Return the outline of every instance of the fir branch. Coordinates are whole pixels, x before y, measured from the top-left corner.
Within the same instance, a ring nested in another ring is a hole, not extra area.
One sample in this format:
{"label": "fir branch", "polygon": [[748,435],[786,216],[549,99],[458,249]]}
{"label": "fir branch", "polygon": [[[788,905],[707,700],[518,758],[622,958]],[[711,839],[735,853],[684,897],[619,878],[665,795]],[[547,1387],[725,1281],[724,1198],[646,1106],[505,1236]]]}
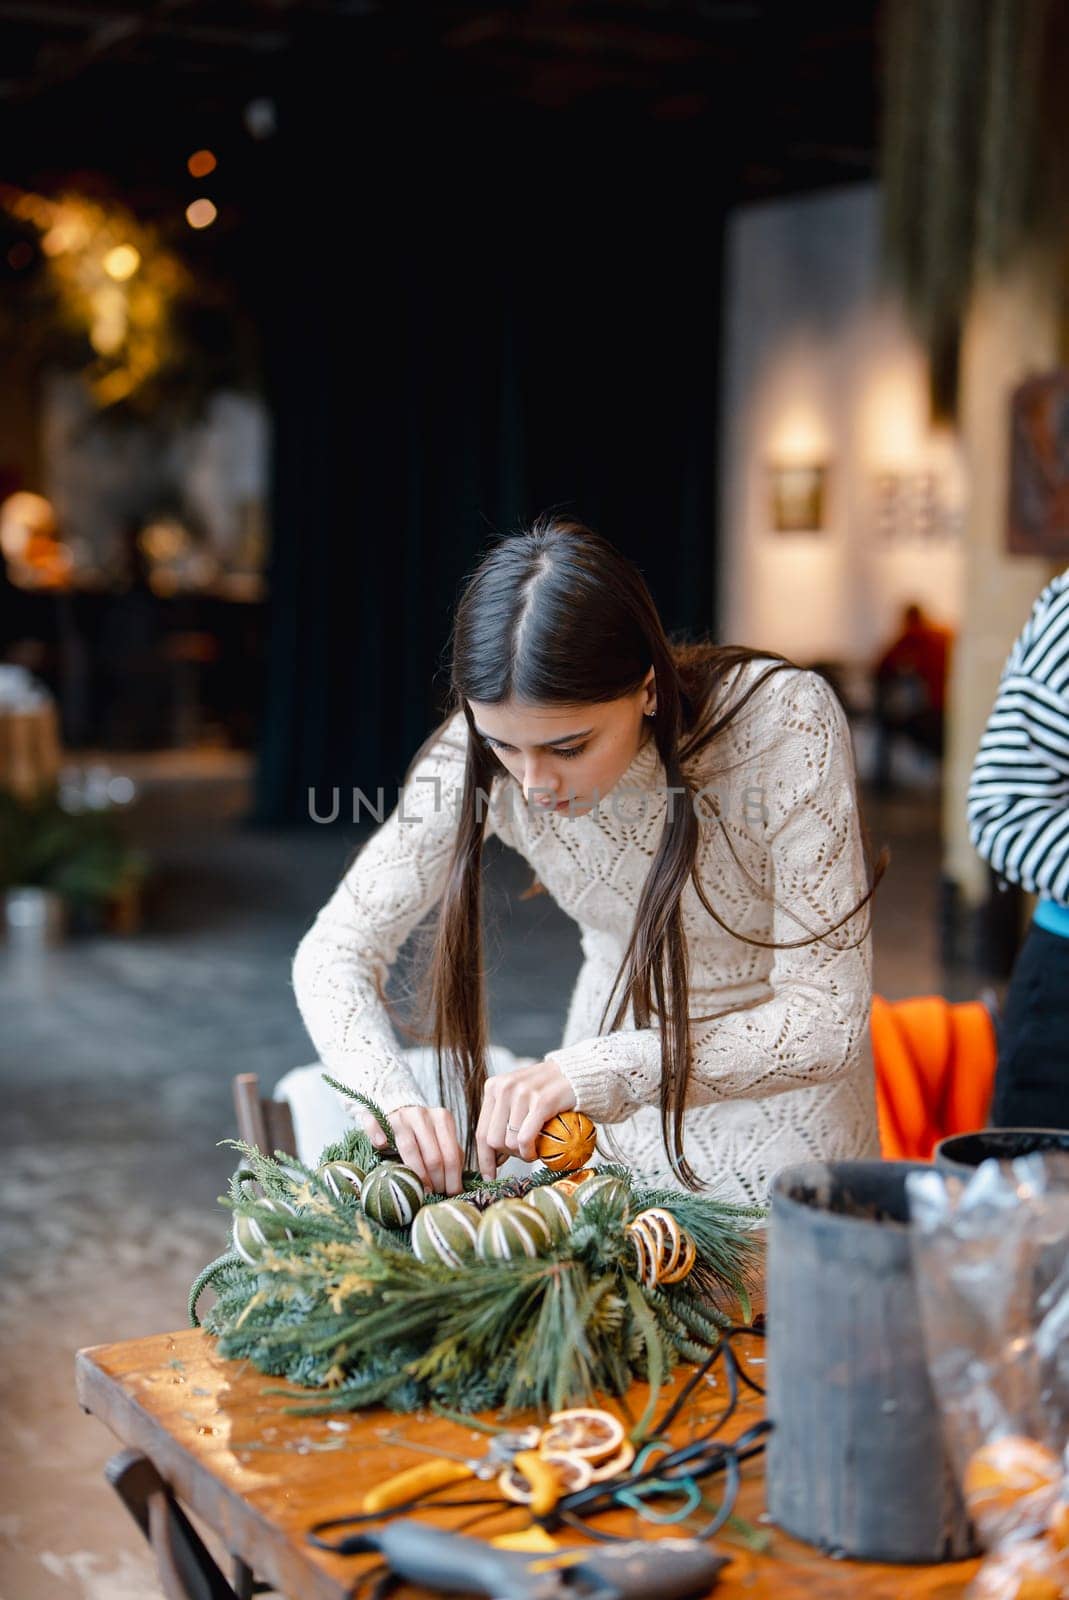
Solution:
{"label": "fir branch", "polygon": [[245,1184],[257,1181],[256,1174],[250,1167],[239,1166],[234,1173],[229,1181],[229,1198],[236,1203],[248,1198],[248,1194],[245,1188]]}
{"label": "fir branch", "polygon": [[[344,1083],[324,1073],[323,1080],[326,1084],[364,1107],[373,1117],[386,1136],[391,1146],[395,1143],[393,1129],[385,1113],[368,1097]],[[375,1153],[381,1155],[380,1150]]]}
{"label": "fir branch", "polygon": [[501,1178],[485,1180],[478,1171],[465,1171],[463,1175],[463,1198],[475,1204],[479,1210],[484,1210],[495,1201],[504,1198],[521,1198],[529,1192],[532,1185],[526,1176]]}
{"label": "fir branch", "polygon": [[[727,1543],[737,1543],[743,1548],[754,1553],[765,1554],[772,1548],[773,1538],[769,1529],[759,1527],[755,1524],[732,1513],[725,1522],[719,1536]],[[703,1495],[700,1503],[703,1509],[714,1515],[718,1514],[721,1507]]]}
{"label": "fir branch", "polygon": [[214,1279],[224,1268],[240,1264],[242,1259],[233,1251],[227,1251],[208,1264],[197,1276],[190,1288],[187,1307],[190,1326],[196,1328],[201,1326],[196,1309],[201,1295],[212,1283]]}
{"label": "fir branch", "polygon": [[324,1148],[319,1158],[319,1167],[329,1163],[340,1162],[358,1167],[361,1171],[366,1172],[378,1161],[380,1154],[364,1130],[354,1125],[346,1130],[340,1139]]}
{"label": "fir branch", "polygon": [[245,1182],[256,1181],[267,1196],[290,1203],[297,1181],[311,1181],[315,1175],[313,1170],[305,1166],[294,1156],[284,1151],[277,1151],[272,1155],[267,1155],[256,1147],[238,1139],[226,1139],[218,1142],[220,1148],[228,1147],[238,1150],[245,1159],[245,1166],[239,1168],[232,1183],[237,1182],[242,1197],[246,1197],[243,1188]]}
{"label": "fir branch", "polygon": [[670,1287],[668,1294],[673,1311],[692,1335],[711,1349],[719,1343],[722,1330],[733,1325],[733,1320],[708,1301],[699,1301],[685,1284]]}
{"label": "fir branch", "polygon": [[634,1279],[627,1277],[625,1283],[627,1297],[637,1331],[645,1347],[649,1398],[639,1421],[630,1433],[631,1442],[638,1445],[645,1439],[654,1417],[666,1371],[663,1346],[657,1322],[640,1286]]}
{"label": "fir branch", "polygon": [[429,1410],[436,1416],[485,1435],[495,1436],[509,1429],[452,1409],[437,1401],[430,1401]]}

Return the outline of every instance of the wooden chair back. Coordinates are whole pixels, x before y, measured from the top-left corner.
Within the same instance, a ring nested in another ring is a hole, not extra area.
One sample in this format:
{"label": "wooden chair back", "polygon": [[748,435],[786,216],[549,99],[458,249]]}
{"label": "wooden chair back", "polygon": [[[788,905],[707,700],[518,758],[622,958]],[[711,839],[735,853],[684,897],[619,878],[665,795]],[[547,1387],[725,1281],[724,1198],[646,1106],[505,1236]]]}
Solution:
{"label": "wooden chair back", "polygon": [[293,1155],[297,1154],[292,1115],[288,1103],[261,1097],[257,1074],[243,1073],[233,1078],[233,1092],[239,1136],[243,1141],[258,1148],[263,1154],[272,1155],[277,1150]]}

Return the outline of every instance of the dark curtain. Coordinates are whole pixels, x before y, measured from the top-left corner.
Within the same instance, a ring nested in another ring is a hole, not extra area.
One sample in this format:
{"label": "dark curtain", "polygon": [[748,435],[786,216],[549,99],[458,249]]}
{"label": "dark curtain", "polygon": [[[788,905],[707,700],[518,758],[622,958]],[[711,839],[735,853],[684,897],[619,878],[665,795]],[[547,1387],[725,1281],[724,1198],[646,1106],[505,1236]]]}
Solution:
{"label": "dark curtain", "polygon": [[467,114],[410,84],[403,104],[373,80],[303,85],[290,96],[277,143],[273,235],[261,241],[255,285],[268,338],[269,382],[276,426],[272,617],[256,811],[260,821],[306,821],[311,789],[321,812],[338,786],[344,819],[351,788],[395,790],[411,755],[441,714],[447,686],[446,645],[458,587],[492,537],[551,507],[597,526],[643,568],[669,629],[709,630],[713,616],[715,415],[720,217],[707,154],[689,130],[585,126],[547,114]]}

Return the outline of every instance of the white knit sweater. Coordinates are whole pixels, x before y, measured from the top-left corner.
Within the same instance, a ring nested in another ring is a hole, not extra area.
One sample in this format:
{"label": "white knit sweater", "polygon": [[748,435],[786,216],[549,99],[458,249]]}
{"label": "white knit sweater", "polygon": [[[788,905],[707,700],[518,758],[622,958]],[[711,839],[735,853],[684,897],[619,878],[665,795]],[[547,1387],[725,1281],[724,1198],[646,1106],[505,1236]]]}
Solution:
{"label": "white knit sweater", "polygon": [[[736,939],[708,916],[689,881],[682,897],[693,1018],[692,1039],[692,1074],[684,1130],[684,1152],[703,1183],[726,1197],[764,1203],[774,1173],[797,1160],[869,1158],[878,1154],[873,1076],[868,1041],[872,957],[865,910],[819,943],[772,950]],[[834,693],[819,675],[793,668],[770,677],[689,774],[715,798],[731,847],[713,819],[702,819],[698,869],[706,895],[732,930],[783,946],[825,929],[856,904],[866,882],[848,724]],[[529,808],[514,780],[503,771],[494,780],[486,828],[524,856],[547,891],[579,925],[584,960],[571,998],[562,1044],[547,1052],[575,1088],[578,1107],[610,1129],[616,1153],[654,1182],[673,1183],[659,1128],[660,1034],[656,1027],[636,1029],[630,1010],[621,1031],[598,1035],[601,1015],[632,929],[635,909],[671,804],[663,764],[651,737],[594,813],[573,817]],[[377,992],[408,935],[437,904],[443,891],[465,763],[467,726],[459,711],[413,773],[400,804],[378,827],[300,943],[293,966],[294,994],[325,1068],[390,1110],[422,1100]],[[755,662],[740,668],[730,698],[765,667]]]}

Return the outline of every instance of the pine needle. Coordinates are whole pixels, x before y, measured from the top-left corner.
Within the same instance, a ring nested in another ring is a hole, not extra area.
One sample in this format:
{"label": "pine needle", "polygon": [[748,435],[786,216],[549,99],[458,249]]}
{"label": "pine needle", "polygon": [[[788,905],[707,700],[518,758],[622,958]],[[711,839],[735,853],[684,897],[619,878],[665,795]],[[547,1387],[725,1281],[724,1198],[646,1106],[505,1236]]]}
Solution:
{"label": "pine needle", "polygon": [[326,1084],[361,1105],[372,1115],[391,1144],[394,1145],[394,1135],[392,1127],[384,1112],[369,1098],[351,1087],[327,1074],[323,1074],[323,1079]]}

